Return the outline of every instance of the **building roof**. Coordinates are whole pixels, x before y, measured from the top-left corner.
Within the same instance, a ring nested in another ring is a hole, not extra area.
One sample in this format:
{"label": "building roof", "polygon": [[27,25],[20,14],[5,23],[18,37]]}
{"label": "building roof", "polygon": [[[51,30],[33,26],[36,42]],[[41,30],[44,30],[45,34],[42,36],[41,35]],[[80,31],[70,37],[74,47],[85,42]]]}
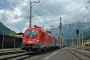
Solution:
{"label": "building roof", "polygon": [[90,42],[90,40],[85,40],[85,42]]}
{"label": "building roof", "polygon": [[23,33],[17,33],[17,35],[23,35]]}

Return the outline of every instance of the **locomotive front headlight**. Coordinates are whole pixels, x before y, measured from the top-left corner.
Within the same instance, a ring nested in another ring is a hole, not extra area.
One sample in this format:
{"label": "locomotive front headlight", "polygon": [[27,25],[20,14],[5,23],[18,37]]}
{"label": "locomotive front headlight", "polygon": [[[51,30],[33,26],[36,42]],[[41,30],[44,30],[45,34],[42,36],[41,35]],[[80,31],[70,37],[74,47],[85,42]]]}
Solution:
{"label": "locomotive front headlight", "polygon": [[39,40],[37,40],[36,42],[38,45],[39,41]]}

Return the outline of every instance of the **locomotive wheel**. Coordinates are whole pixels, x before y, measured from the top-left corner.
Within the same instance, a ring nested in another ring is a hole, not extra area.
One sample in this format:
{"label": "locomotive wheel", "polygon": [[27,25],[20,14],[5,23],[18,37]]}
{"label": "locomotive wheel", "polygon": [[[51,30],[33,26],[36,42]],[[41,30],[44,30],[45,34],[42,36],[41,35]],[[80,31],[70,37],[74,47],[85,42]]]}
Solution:
{"label": "locomotive wheel", "polygon": [[45,47],[40,51],[45,52],[46,50],[46,48]]}
{"label": "locomotive wheel", "polygon": [[50,48],[48,46],[47,50],[50,51]]}
{"label": "locomotive wheel", "polygon": [[44,49],[45,53],[47,49],[46,50],[46,46]]}
{"label": "locomotive wheel", "polygon": [[38,49],[38,53],[41,53],[41,49]]}

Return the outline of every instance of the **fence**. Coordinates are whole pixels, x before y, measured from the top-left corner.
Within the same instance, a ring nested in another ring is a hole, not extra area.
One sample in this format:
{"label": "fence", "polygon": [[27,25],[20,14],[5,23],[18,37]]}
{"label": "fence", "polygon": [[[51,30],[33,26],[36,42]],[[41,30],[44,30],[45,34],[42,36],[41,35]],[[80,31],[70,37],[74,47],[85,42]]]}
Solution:
{"label": "fence", "polygon": [[22,38],[13,37],[4,35],[0,35],[0,49],[12,48],[16,48],[20,47],[22,42]]}

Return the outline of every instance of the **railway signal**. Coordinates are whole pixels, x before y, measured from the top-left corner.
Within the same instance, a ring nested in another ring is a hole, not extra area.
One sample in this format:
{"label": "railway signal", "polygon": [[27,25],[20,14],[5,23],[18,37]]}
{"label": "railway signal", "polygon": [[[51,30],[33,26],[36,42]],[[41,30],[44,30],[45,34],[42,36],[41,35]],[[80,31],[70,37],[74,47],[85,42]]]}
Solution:
{"label": "railway signal", "polygon": [[76,34],[79,34],[79,29],[76,29]]}

